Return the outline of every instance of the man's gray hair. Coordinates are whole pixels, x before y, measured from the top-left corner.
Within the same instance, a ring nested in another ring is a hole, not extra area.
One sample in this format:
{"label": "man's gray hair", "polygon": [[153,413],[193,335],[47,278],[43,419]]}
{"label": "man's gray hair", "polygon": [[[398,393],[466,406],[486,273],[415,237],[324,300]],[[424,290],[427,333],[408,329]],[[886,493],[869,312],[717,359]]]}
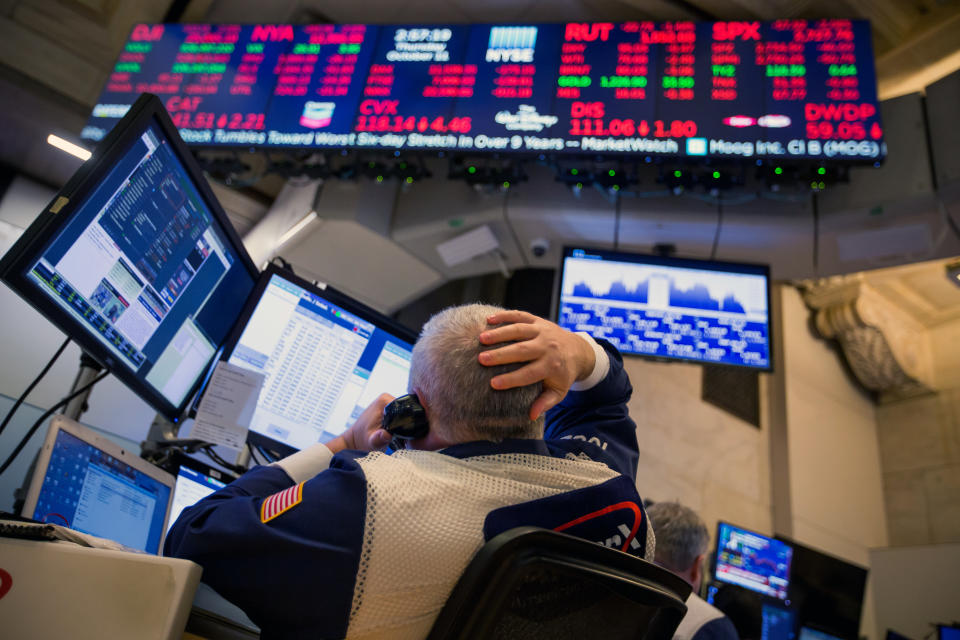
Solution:
{"label": "man's gray hair", "polygon": [[489,383],[494,376],[518,369],[522,364],[483,366],[478,361],[478,353],[503,346],[479,344],[479,334],[493,327],[487,324],[487,317],[504,309],[492,305],[470,304],[449,308],[435,315],[425,324],[413,349],[409,385],[409,390],[419,392],[429,407],[431,426],[442,429],[442,433],[455,442],[478,440],[501,440],[507,438],[541,438],[543,434],[543,416],[534,421],[529,419],[530,408],[543,389],[541,383],[505,390],[494,390]]}
{"label": "man's gray hair", "polygon": [[656,537],[655,562],[671,571],[686,572],[693,566],[698,556],[706,552],[709,544],[709,533],[702,519],[690,508],[675,502],[657,502],[646,508],[647,515]]}

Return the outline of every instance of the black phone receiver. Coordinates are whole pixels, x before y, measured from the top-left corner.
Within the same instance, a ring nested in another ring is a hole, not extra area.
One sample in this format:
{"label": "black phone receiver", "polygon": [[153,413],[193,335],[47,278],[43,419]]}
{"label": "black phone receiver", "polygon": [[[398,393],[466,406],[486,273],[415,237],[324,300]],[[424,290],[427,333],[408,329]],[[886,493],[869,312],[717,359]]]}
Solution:
{"label": "black phone receiver", "polygon": [[405,442],[426,436],[429,431],[429,425],[425,410],[416,394],[408,394],[395,399],[384,408],[382,426],[392,436],[391,447],[395,450],[405,449]]}

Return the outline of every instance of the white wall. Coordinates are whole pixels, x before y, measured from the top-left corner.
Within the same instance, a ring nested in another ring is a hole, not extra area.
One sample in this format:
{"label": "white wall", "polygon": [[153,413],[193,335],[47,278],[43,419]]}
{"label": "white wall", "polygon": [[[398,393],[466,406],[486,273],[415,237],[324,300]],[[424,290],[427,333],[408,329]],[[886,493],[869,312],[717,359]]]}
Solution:
{"label": "white wall", "polygon": [[[784,286],[782,290],[782,315],[784,334],[784,350],[782,361],[786,374],[787,433],[793,532],[786,532],[798,542],[866,567],[870,566],[870,548],[887,546],[887,532],[875,408],[871,399],[846,372],[838,355],[829,344],[814,335],[808,324],[809,312],[796,288]],[[875,637],[869,581],[860,631],[869,637]]]}
{"label": "white wall", "polygon": [[[765,424],[759,429],[701,400],[701,366],[691,364],[654,362],[634,357],[625,357],[625,366],[635,390],[628,409],[636,422],[640,454],[637,476],[638,490],[644,499],[679,501],[700,513],[713,537],[719,519],[768,534],[772,533],[768,447],[768,430]],[[761,392],[766,385],[762,375]]]}
{"label": "white wall", "polygon": [[930,624],[952,623],[960,621],[960,543],[871,550],[870,556],[875,598],[877,630],[882,636],[890,628],[910,638],[918,639],[928,637],[932,630]]}

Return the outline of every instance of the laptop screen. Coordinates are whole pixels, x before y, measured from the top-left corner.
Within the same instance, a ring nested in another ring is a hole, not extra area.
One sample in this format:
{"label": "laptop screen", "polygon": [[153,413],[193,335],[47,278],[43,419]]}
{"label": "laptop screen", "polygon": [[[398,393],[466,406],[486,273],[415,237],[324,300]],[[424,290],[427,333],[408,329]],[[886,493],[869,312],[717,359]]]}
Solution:
{"label": "laptop screen", "polygon": [[129,547],[152,553],[159,553],[170,496],[170,487],[84,440],[61,429],[57,433],[33,513],[27,515],[39,521],[66,526],[81,532],[116,541]]}
{"label": "laptop screen", "polygon": [[181,465],[178,471],[171,510],[167,527],[167,532],[176,521],[184,509],[193,505],[205,497],[219,489],[226,486],[224,482],[200,471]]}

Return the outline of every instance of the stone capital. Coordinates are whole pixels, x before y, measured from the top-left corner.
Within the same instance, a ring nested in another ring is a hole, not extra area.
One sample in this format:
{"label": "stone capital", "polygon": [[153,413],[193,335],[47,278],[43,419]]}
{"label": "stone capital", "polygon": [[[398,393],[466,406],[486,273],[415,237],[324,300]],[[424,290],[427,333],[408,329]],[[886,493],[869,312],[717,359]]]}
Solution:
{"label": "stone capital", "polygon": [[879,394],[882,400],[890,400],[922,394],[933,391],[932,376],[933,368],[928,336],[924,327],[902,309],[882,296],[859,276],[838,276],[801,283],[801,289],[806,304],[813,310],[815,327],[822,338],[837,340],[853,373],[866,388]]}

